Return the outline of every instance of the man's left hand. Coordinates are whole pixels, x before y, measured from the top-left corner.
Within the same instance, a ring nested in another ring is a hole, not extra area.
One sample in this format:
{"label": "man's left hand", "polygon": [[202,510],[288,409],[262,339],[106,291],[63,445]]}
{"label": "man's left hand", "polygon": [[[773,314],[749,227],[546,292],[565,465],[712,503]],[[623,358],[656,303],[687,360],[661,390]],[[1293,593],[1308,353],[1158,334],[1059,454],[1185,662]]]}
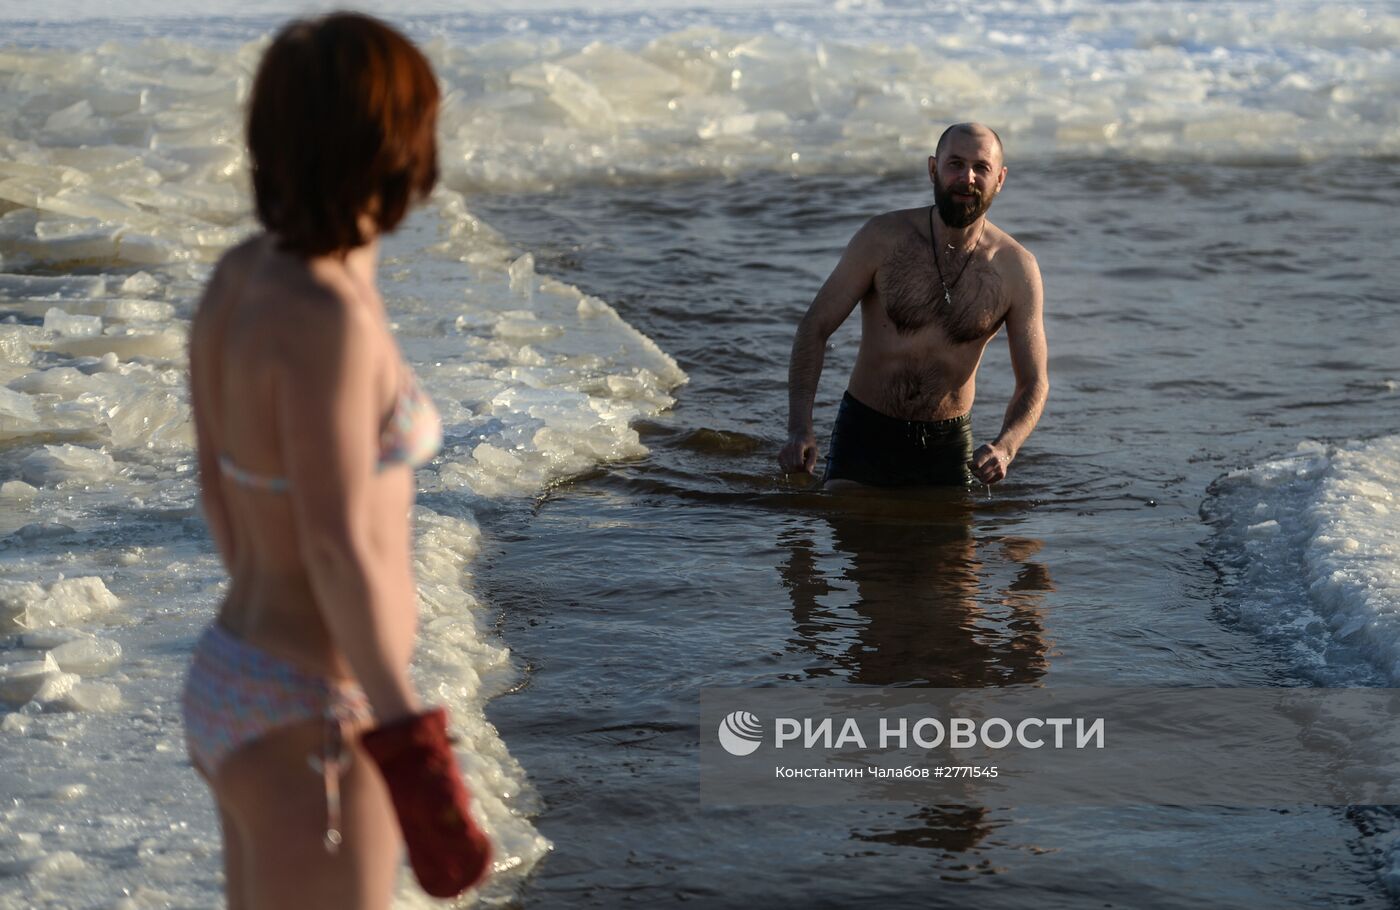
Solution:
{"label": "man's left hand", "polygon": [[1005,478],[1013,457],[1007,448],[996,443],[983,444],[976,450],[969,465],[972,474],[980,483],[989,484],[998,482]]}

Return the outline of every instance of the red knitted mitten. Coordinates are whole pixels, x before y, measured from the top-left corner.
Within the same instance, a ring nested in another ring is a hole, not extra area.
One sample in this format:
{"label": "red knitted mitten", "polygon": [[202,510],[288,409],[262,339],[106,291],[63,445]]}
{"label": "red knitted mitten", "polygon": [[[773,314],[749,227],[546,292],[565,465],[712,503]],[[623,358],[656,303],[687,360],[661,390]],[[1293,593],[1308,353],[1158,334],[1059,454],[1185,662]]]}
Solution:
{"label": "red knitted mitten", "polygon": [[372,729],[363,735],[360,742],[377,764],[389,789],[414,872],[424,891],[436,897],[453,897],[478,883],[484,876],[491,862],[491,846],[468,812],[470,799],[448,742],[446,710],[439,708]]}

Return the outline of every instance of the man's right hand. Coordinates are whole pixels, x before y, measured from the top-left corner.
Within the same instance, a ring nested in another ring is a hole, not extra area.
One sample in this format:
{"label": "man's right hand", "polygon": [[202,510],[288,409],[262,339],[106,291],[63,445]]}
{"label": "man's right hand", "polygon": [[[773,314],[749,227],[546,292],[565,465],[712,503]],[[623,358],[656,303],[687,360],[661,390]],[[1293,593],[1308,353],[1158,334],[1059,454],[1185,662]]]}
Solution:
{"label": "man's right hand", "polygon": [[799,473],[814,474],[818,450],[814,433],[810,431],[792,433],[778,455],[780,466],[784,473]]}

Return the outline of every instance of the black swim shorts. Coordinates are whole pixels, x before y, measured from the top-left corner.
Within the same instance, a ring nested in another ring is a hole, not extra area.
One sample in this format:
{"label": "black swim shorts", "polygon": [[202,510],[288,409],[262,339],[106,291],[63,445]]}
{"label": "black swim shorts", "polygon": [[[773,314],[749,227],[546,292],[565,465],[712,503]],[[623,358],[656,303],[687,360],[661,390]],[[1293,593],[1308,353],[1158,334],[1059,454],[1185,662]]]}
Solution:
{"label": "black swim shorts", "polygon": [[874,486],[893,487],[924,486],[967,486],[972,477],[967,466],[973,452],[970,415],[936,421],[905,420],[888,416],[862,403],[846,391],[840,405],[831,438],[823,481],[841,479]]}

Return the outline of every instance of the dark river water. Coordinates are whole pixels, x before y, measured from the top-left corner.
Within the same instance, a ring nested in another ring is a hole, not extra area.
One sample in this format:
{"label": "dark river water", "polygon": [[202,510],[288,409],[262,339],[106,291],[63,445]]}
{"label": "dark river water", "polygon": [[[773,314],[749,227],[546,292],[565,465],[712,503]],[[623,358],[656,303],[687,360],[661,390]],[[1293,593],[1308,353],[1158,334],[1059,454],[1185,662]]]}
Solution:
{"label": "dark river water", "polygon": [[[544,800],[537,826],[556,846],[520,895],[525,906],[654,906],[1185,907],[1389,907],[1378,869],[1390,816],[1375,810],[1281,807],[1276,810],[1150,807],[1059,809],[930,806],[742,809],[701,803],[698,783],[699,691],[716,686],[1202,686],[1385,685],[1383,676],[1363,663],[1340,665],[1331,679],[1301,673],[1279,636],[1262,636],[1238,621],[1239,583],[1220,567],[1231,555],[1201,512],[1213,480],[1314,440],[1339,441],[1398,432],[1397,364],[1393,213],[1400,198],[1400,165],[1360,161],[1266,168],[1070,160],[1015,167],[990,216],[1037,255],[1044,275],[1052,393],[1044,418],[1003,484],[961,495],[831,496],[779,476],[774,456],[785,434],[787,357],[795,324],[855,229],[871,214],[930,201],[923,175],[794,177],[584,188],[543,195],[475,198],[472,206],[550,273],[603,298],[680,362],[690,377],[671,411],[638,427],[651,454],[554,487],[530,514],[493,518],[479,579],[526,674],[521,688],[491,704],[490,715]],[[1013,385],[1005,346],[994,339],[982,364],[972,425],[978,444],[995,436]],[[855,318],[833,337],[815,411],[819,439],[827,434],[860,338]]]}

